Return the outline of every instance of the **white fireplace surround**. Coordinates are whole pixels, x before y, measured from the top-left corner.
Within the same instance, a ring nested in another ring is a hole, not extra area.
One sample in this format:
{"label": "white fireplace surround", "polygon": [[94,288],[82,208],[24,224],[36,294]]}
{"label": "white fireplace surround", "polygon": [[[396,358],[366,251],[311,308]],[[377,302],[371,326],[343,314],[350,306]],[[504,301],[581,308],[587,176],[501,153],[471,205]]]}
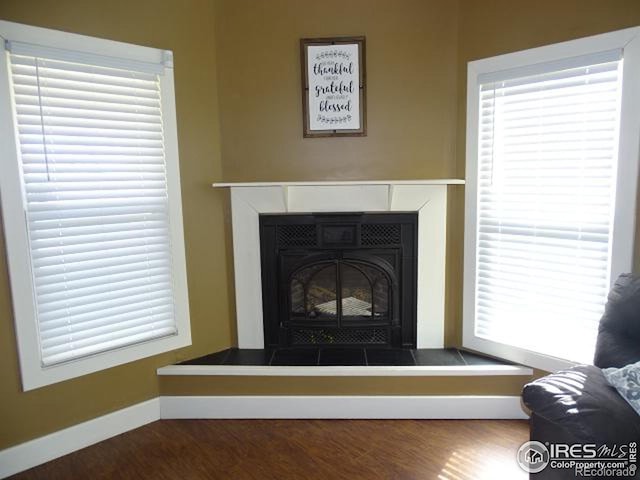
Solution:
{"label": "white fireplace surround", "polygon": [[264,348],[259,223],[259,214],[330,212],[418,212],[417,348],[442,348],[444,343],[445,279],[447,185],[464,185],[464,180],[452,179],[438,180],[289,182],[245,183],[214,183],[213,187],[230,188],[231,198],[238,344],[238,348]]}

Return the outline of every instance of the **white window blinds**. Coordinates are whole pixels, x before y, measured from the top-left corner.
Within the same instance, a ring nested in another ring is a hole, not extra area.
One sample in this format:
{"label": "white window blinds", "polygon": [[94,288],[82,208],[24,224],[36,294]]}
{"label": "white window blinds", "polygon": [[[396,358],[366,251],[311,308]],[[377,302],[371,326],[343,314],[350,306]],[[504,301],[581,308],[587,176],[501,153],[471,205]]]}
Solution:
{"label": "white window blinds", "polygon": [[478,171],[475,300],[475,335],[481,338],[568,360],[588,363],[592,361],[598,322],[602,314],[609,285],[613,215],[614,211],[622,63],[617,51],[553,63],[494,73],[479,77]]}
{"label": "white window blinds", "polygon": [[60,56],[34,53],[15,47],[9,57],[21,162],[25,214],[27,223],[42,365],[48,366],[177,333],[174,306],[172,265],[160,84],[158,74],[136,66],[115,68],[85,54],[76,61],[60,60]]}

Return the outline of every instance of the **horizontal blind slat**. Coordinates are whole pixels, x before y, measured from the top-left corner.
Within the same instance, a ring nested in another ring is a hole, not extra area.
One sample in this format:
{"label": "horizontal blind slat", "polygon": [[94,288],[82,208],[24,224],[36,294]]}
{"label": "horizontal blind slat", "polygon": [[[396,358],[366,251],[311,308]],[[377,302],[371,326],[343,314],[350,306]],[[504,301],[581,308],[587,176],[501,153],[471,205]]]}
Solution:
{"label": "horizontal blind slat", "polygon": [[82,112],[86,112],[87,117],[92,116],[92,112],[122,113],[151,115],[155,116],[160,114],[160,107],[159,102],[151,102],[151,106],[138,103],[126,103],[126,98],[119,102],[111,102],[79,99],[68,98],[70,99],[43,96],[33,95],[25,95],[17,93],[14,96],[16,103],[23,107],[31,106],[42,110],[45,117],[48,113],[50,108],[53,113],[58,109],[63,110],[73,110]]}
{"label": "horizontal blind slat", "polygon": [[84,311],[76,312],[65,315],[60,315],[48,314],[41,322],[44,327],[43,334],[47,331],[67,325],[81,325],[88,322],[104,321],[113,317],[123,317],[132,318],[148,309],[158,309],[166,307],[173,309],[173,305],[169,298],[159,295],[155,295],[150,298],[142,297],[135,299],[128,299],[131,301],[118,305],[114,305],[94,310],[88,309]]}
{"label": "horizontal blind slat", "polygon": [[169,248],[169,243],[163,235],[162,237],[154,237],[148,240],[144,239],[119,240],[110,242],[96,242],[92,245],[88,246],[68,247],[52,247],[38,250],[33,252],[33,262],[35,267],[50,265],[62,261],[70,263],[91,259],[108,259],[120,254],[125,255],[129,255],[138,252],[148,252],[161,251]]}
{"label": "horizontal blind slat", "polygon": [[50,130],[43,135],[42,131],[31,133],[20,133],[19,137],[21,145],[32,144],[42,145],[43,143],[49,146],[54,147],[66,145],[77,145],[85,147],[94,146],[120,146],[149,147],[162,148],[162,138],[159,132],[154,134],[137,134],[133,130],[124,136],[120,137],[112,134],[106,135],[94,135],[100,132],[91,132],[93,135],[64,135],[53,133]]}
{"label": "horizontal blind slat", "polygon": [[40,131],[44,128],[45,132],[60,129],[68,131],[75,131],[82,132],[88,129],[99,129],[106,131],[112,130],[142,132],[148,131],[153,132],[162,132],[162,126],[159,122],[159,119],[151,116],[142,121],[113,120],[102,118],[75,118],[71,116],[56,116],[51,114],[46,116],[46,124],[43,125],[43,118],[37,109],[38,114],[24,114],[18,115],[18,120],[19,128],[37,127]]}
{"label": "horizontal blind slat", "polygon": [[78,280],[74,282],[65,280],[57,283],[52,283],[45,287],[39,285],[40,289],[39,301],[41,305],[61,298],[76,297],[84,296],[83,295],[109,291],[111,289],[116,290],[121,290],[130,287],[134,287],[154,284],[160,281],[171,281],[171,271],[168,265],[164,267],[150,268],[135,270],[130,270],[124,274],[95,277],[88,279]]}
{"label": "horizontal blind slat", "polygon": [[162,246],[145,249],[141,248],[137,249],[130,249],[122,254],[117,256],[96,256],[93,258],[78,259],[74,262],[43,262],[39,265],[36,265],[37,271],[36,281],[40,284],[40,280],[42,280],[42,284],[46,284],[46,280],[51,276],[62,275],[70,279],[79,278],[87,278],[95,275],[103,269],[116,268],[130,264],[135,264],[140,263],[142,267],[148,261],[150,266],[153,261],[162,260],[167,258],[166,248]]}
{"label": "horizontal blind slat", "polygon": [[74,89],[55,87],[50,85],[47,81],[42,80],[32,85],[26,85],[14,82],[14,91],[16,95],[24,96],[25,99],[31,97],[28,103],[37,102],[44,106],[44,100],[62,104],[77,102],[96,102],[100,104],[123,104],[131,101],[135,99],[135,105],[160,108],[160,99],[156,92],[146,92],[142,90],[125,92],[107,91],[103,88],[101,92],[94,90]]}
{"label": "horizontal blind slat", "polygon": [[130,198],[137,197],[151,197],[162,198],[166,197],[166,193],[163,189],[151,188],[140,188],[136,190],[119,189],[103,190],[78,190],[64,191],[27,193],[28,201],[40,202],[59,200],[99,199],[116,198],[126,196]]}
{"label": "horizontal blind slat", "polygon": [[86,331],[91,329],[108,325],[113,323],[117,323],[135,320],[146,319],[149,314],[159,315],[173,312],[173,305],[167,302],[151,304],[152,303],[146,303],[140,307],[133,310],[129,309],[124,313],[114,313],[107,315],[102,315],[91,317],[88,316],[83,320],[76,319],[71,323],[65,319],[59,320],[54,320],[47,323],[47,330],[43,332],[42,337],[43,341],[52,338],[61,336],[65,333]]}
{"label": "horizontal blind slat", "polygon": [[90,249],[97,245],[105,244],[105,242],[112,242],[125,240],[146,241],[149,239],[156,239],[165,237],[167,233],[166,225],[162,225],[157,228],[151,228],[141,225],[141,226],[124,230],[108,232],[102,230],[95,233],[73,236],[68,234],[63,236],[36,239],[32,239],[31,245],[34,250],[38,250],[50,248],[64,248],[65,250],[88,245]]}
{"label": "horizontal blind slat", "polygon": [[[160,163],[155,164],[133,163],[77,163],[44,162],[36,164],[32,163],[23,165],[24,174],[32,174],[52,172],[56,174],[60,174],[69,173],[83,175],[87,174],[91,175],[97,173],[99,174],[104,173],[116,172],[120,174],[128,172],[134,173],[139,177],[145,175],[153,175],[164,172],[164,165]],[[28,178],[36,178],[35,175]]]}
{"label": "horizontal blind slat", "polygon": [[121,307],[124,311],[133,308],[138,302],[150,302],[157,299],[165,299],[171,295],[171,289],[161,289],[134,295],[130,295],[125,298],[121,297],[111,299],[107,299],[103,301],[72,306],[68,308],[53,310],[46,312],[41,312],[39,316],[42,327],[46,329],[46,323],[51,320],[66,318],[69,322],[77,315],[91,313],[95,313],[99,315],[106,315],[110,308]]}
{"label": "horizontal blind slat", "polygon": [[124,331],[119,334],[114,334],[109,338],[99,339],[100,343],[88,345],[89,346],[69,344],[68,349],[59,353],[54,353],[43,350],[43,357],[42,361],[45,366],[61,363],[111,350],[144,342],[176,334],[177,330],[174,324],[166,327],[144,331],[140,333],[132,334],[132,332]]}
{"label": "horizontal blind slat", "polygon": [[63,288],[68,285],[72,288],[78,285],[93,285],[107,282],[113,279],[122,279],[146,275],[145,268],[152,272],[158,269],[167,269],[170,273],[171,265],[168,259],[164,258],[151,258],[144,256],[145,257],[130,259],[125,263],[116,263],[107,265],[103,265],[90,269],[85,268],[73,271],[70,270],[59,273],[41,272],[35,279],[37,285],[42,293],[47,293],[55,289]]}
{"label": "horizontal blind slat", "polygon": [[141,128],[142,124],[137,128],[132,126],[126,129],[113,127],[107,128],[100,125],[70,126],[46,124],[44,127],[41,122],[20,125],[19,132],[21,134],[39,135],[46,134],[48,138],[56,138],[67,139],[73,136],[86,138],[93,137],[98,137],[104,139],[108,138],[131,139],[145,139],[162,140],[162,132],[159,125],[155,124],[150,124]]}
{"label": "horizontal blind slat", "polygon": [[[158,98],[158,93],[155,82],[148,82],[145,89],[145,85],[116,85],[108,83],[101,83],[89,77],[85,78],[78,78],[71,80],[62,78],[58,78],[44,75],[40,75],[40,85],[45,85],[50,88],[56,88],[60,90],[82,92],[124,95],[129,95],[144,98]],[[14,85],[21,87],[38,87],[38,80],[35,75],[35,66],[29,73],[21,74],[16,73],[12,76]]]}
{"label": "horizontal blind slat", "polygon": [[127,298],[129,295],[133,296],[139,293],[151,293],[157,291],[168,291],[171,285],[170,279],[164,277],[157,279],[148,279],[156,283],[143,284],[135,286],[129,286],[126,284],[136,284],[136,281],[126,282],[122,282],[122,285],[117,284],[111,285],[111,288],[103,288],[106,286],[94,287],[88,287],[86,292],[80,292],[76,295],[72,297],[66,298],[62,295],[55,295],[56,300],[51,301],[52,295],[39,295],[38,300],[39,311],[43,313],[65,310],[77,306],[83,306],[102,303],[113,299]]}
{"label": "horizontal blind slat", "polygon": [[149,112],[149,113],[130,111],[100,110],[95,110],[66,107],[46,107],[41,110],[39,105],[23,104],[16,104],[16,111],[18,115],[18,120],[27,117],[33,117],[42,118],[48,121],[49,118],[63,119],[67,119],[71,122],[97,122],[101,121],[110,122],[117,122],[133,124],[145,123],[156,124],[161,124],[161,118],[158,112]]}
{"label": "horizontal blind slat", "polygon": [[126,331],[130,334],[134,332],[147,331],[161,327],[172,326],[172,318],[173,312],[169,312],[165,314],[149,314],[145,316],[141,315],[132,320],[126,321],[113,321],[108,324],[91,328],[62,331],[56,336],[50,336],[42,341],[43,350],[49,354],[53,354],[68,349],[68,344],[73,343],[75,347],[82,345],[85,346],[103,342],[105,338],[110,339],[115,329],[118,332]]}
{"label": "horizontal blind slat", "polygon": [[[35,66],[38,65],[42,71],[41,75],[45,76],[52,73],[59,72],[71,76],[89,76],[94,77],[96,81],[110,79],[118,79],[125,84],[136,83],[152,83],[157,82],[157,73],[149,73],[106,66],[93,65],[86,63],[78,63],[52,59],[51,58],[12,54],[11,57],[12,65],[26,67],[27,71],[30,66],[35,73]],[[15,72],[22,72],[21,68],[17,68]]]}
{"label": "horizontal blind slat", "polygon": [[37,230],[32,231],[31,240],[34,241],[45,239],[55,239],[59,237],[61,233],[67,238],[96,235],[97,233],[104,234],[123,232],[132,232],[137,235],[137,231],[145,231],[151,229],[162,229],[166,228],[166,223],[160,219],[155,220],[149,219],[140,219],[143,221],[126,221],[112,222],[101,224],[98,228],[93,225],[83,226],[70,226],[54,225],[53,228],[47,228],[43,225],[39,225]]}
{"label": "horizontal blind slat", "polygon": [[[112,204],[101,213],[99,208],[78,208],[78,199],[65,200],[64,204],[70,207],[65,210],[65,216],[56,217],[56,211],[43,209],[29,214],[29,220],[35,228],[54,228],[58,225],[54,221],[59,221],[59,226],[62,230],[68,226],[78,226],[89,225],[100,220],[101,215],[104,221],[101,225],[116,223],[129,223],[133,220],[146,221],[157,219],[167,211],[166,202],[149,194],[150,201],[142,201],[137,205],[121,205],[121,202]],[[106,192],[112,192],[107,190],[103,196],[101,191],[87,196],[87,197],[108,199],[112,197]],[[145,190],[154,191],[156,189],[142,189],[139,196],[145,197]],[[38,192],[31,195],[45,195]],[[77,193],[77,190],[71,190],[70,193]]]}

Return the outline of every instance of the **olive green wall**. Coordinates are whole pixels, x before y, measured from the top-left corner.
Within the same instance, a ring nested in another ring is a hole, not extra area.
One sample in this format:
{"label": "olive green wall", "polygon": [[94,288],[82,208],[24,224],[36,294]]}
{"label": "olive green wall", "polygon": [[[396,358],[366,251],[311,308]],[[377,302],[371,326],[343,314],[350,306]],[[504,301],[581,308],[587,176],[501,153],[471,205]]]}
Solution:
{"label": "olive green wall", "polygon": [[210,188],[210,182],[221,178],[214,38],[213,3],[209,0],[110,0],[106,2],[83,0],[0,0],[1,19],[171,50],[175,53],[175,73],[180,162],[193,347],[132,363],[25,393],[21,391],[4,244],[0,239],[0,449],[156,396],[159,388],[155,369],[160,366],[228,347],[231,343],[228,278],[230,258],[227,254],[224,213],[225,195]]}
{"label": "olive green wall", "polygon": [[520,395],[523,385],[532,379],[528,376],[508,376],[503,376],[395,377],[319,377],[223,376],[203,376],[199,377],[179,376],[161,376],[160,395],[182,395],[186,396],[227,395],[489,395]]}
{"label": "olive green wall", "polygon": [[[225,181],[446,178],[454,174],[455,123],[456,103],[457,0],[218,0],[216,4],[216,45],[218,58],[223,170]],[[299,39],[306,37],[341,36],[366,35],[367,115],[368,136],[356,138],[302,138],[301,74]]]}

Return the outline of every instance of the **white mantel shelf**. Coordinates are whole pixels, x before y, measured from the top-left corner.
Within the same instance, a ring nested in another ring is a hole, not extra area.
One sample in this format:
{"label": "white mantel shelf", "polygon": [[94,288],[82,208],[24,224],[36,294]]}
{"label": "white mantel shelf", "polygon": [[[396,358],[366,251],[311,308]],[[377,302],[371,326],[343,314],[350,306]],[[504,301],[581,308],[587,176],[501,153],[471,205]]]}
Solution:
{"label": "white mantel shelf", "polygon": [[396,185],[463,185],[466,181],[462,179],[424,179],[420,180],[395,180],[333,181],[303,181],[281,182],[230,182],[214,183],[211,185],[215,188],[257,187],[275,187],[308,186],[346,186],[369,185],[387,185],[391,186]]}

